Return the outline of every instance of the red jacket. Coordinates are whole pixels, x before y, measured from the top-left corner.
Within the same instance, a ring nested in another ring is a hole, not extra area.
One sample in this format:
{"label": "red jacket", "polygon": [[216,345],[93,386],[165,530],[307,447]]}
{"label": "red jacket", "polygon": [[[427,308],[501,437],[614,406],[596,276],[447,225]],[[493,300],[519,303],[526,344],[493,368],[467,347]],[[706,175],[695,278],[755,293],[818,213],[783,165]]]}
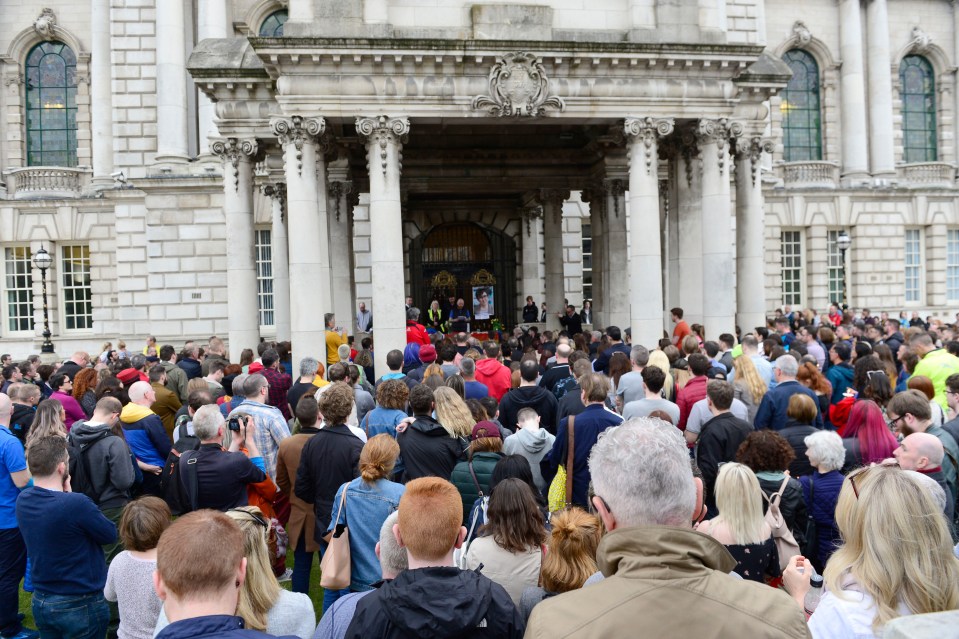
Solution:
{"label": "red jacket", "polygon": [[475,375],[476,381],[484,384],[488,387],[490,395],[494,397],[499,401],[511,389],[511,373],[510,369],[502,364],[497,359],[488,358],[477,361]]}
{"label": "red jacket", "polygon": [[431,343],[429,336],[424,326],[408,319],[406,329],[407,343],[417,343],[421,345],[427,345]]}
{"label": "red jacket", "polygon": [[677,403],[680,409],[680,420],[679,425],[680,430],[685,431],[688,418],[692,408],[695,403],[705,398],[708,379],[705,375],[690,378],[684,387],[679,390],[677,397]]}

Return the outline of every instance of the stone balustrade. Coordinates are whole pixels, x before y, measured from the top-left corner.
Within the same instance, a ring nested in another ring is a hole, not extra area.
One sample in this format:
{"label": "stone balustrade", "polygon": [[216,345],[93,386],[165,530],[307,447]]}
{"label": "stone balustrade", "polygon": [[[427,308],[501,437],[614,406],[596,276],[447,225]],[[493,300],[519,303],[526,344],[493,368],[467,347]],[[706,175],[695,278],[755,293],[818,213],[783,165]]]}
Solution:
{"label": "stone balustrade", "polygon": [[899,180],[907,186],[914,188],[951,188],[955,185],[956,171],[955,165],[943,162],[924,162],[898,165]]}
{"label": "stone balustrade", "polygon": [[72,199],[80,197],[84,189],[88,185],[91,172],[85,168],[49,167],[25,167],[6,170],[5,173],[8,198],[17,200],[36,199]]}
{"label": "stone balustrade", "polygon": [[826,161],[805,161],[803,162],[788,162],[781,165],[783,173],[784,184],[786,188],[818,188],[833,189],[839,186],[839,167],[837,163]]}

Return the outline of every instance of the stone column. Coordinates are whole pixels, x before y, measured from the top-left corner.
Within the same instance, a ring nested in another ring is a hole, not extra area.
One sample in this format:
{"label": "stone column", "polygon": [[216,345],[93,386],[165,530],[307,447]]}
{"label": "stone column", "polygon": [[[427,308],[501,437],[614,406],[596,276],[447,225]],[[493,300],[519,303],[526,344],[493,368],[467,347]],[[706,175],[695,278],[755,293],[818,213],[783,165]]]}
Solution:
{"label": "stone column", "polygon": [[[198,41],[210,38],[226,38],[232,35],[229,29],[230,22],[228,16],[228,10],[225,0],[199,0],[197,19],[197,37]],[[206,147],[206,142],[209,138],[217,135],[217,128],[215,122],[215,106],[201,90],[197,97],[199,147],[202,149]]]}
{"label": "stone column", "polygon": [[[860,0],[840,0],[839,5],[841,74],[842,174],[844,178],[861,179],[869,176],[866,125],[866,108]],[[889,73],[889,64],[885,63],[884,72]]]}
{"label": "stone column", "polygon": [[354,305],[351,258],[352,251],[350,225],[351,213],[350,198],[353,186],[352,181],[348,180],[344,169],[335,173],[331,170],[327,190],[329,204],[327,209],[332,213],[328,216],[331,276],[332,310],[336,316],[338,325],[347,328],[349,334],[355,333],[355,317],[357,309]]}
{"label": "stone column", "polygon": [[678,297],[675,301],[676,305],[684,310],[684,318],[689,324],[703,322],[703,266],[702,243],[703,234],[701,212],[703,207],[702,194],[702,167],[697,157],[699,153],[693,129],[686,128],[682,134],[676,172],[677,202],[676,207],[676,227],[678,246],[676,263],[678,267]]}
{"label": "stone column", "polygon": [[740,123],[724,119],[700,120],[697,132],[703,173],[702,180],[702,207],[701,211],[703,275],[703,323],[707,336],[714,340],[720,333],[735,333],[735,282],[733,276],[733,239],[730,209],[731,205],[729,172],[731,167],[729,151],[729,140],[742,134],[743,128]]}
{"label": "stone column", "polygon": [[871,171],[874,176],[894,176],[896,172],[895,166],[891,63],[888,16],[886,0],[867,0],[867,39],[870,137],[870,157]]}
{"label": "stone column", "polygon": [[184,163],[188,158],[187,84],[184,5],[181,1],[164,3],[162,10],[157,11],[156,21],[157,95],[157,163]]}
{"label": "stone column", "polygon": [[326,130],[324,118],[294,115],[290,117],[271,118],[271,126],[283,147],[287,192],[287,206],[289,237],[289,284],[291,292],[297,290],[296,303],[291,305],[290,324],[294,368],[303,357],[312,356],[325,363],[326,349],[323,315],[331,310],[326,197],[320,197],[320,186],[326,182],[325,162],[317,147],[319,138]]}
{"label": "stone column", "polygon": [[289,267],[289,242],[286,221],[286,203],[287,191],[285,182],[280,181],[264,186],[263,193],[271,198],[272,214],[272,262],[274,305],[274,322],[277,341],[291,340],[291,297]]}
{"label": "stone column", "polygon": [[592,301],[593,323],[596,327],[606,325],[606,308],[607,289],[606,280],[608,275],[606,267],[606,201],[605,192],[601,183],[595,183],[582,192],[583,201],[588,202],[590,209],[590,221],[592,240],[592,255],[591,259],[592,269]]}
{"label": "stone column", "polygon": [[257,154],[258,146],[256,139],[240,139],[232,137],[211,143],[211,151],[223,160],[224,213],[226,232],[227,262],[228,337],[230,350],[236,358],[244,348],[256,349],[260,336],[256,270],[254,251],[253,188],[253,157]]}
{"label": "stone column", "polygon": [[543,255],[543,247],[541,241],[541,235],[543,231],[543,208],[538,205],[530,205],[520,209],[523,231],[521,240],[522,248],[522,284],[521,293],[522,303],[519,307],[517,321],[522,321],[522,307],[526,304],[525,300],[526,296],[532,296],[537,307],[537,323],[539,319],[539,306],[545,299],[543,280],[539,276],[539,268]]}
{"label": "stone column", "polygon": [[374,117],[357,117],[356,122],[357,132],[366,139],[370,189],[370,200],[372,307],[374,319],[375,365],[378,375],[387,371],[386,354],[393,349],[403,350],[406,343],[405,284],[400,183],[402,146],[409,134],[410,124],[408,118],[396,118],[383,115]]}
{"label": "stone column", "polygon": [[627,118],[624,125],[629,163],[629,192],[630,238],[628,267],[631,335],[633,343],[654,348],[663,332],[661,309],[663,305],[663,294],[661,254],[658,167],[658,139],[673,132],[674,123],[672,119]]}
{"label": "stone column", "polygon": [[[629,279],[616,275],[622,273],[628,262],[625,184],[621,178],[606,178],[604,182],[606,197],[606,226],[607,250],[605,263],[604,282],[606,290],[605,302],[606,306],[603,322],[605,326],[614,325],[624,329],[630,322]],[[658,215],[658,204],[656,210]]]}
{"label": "stone column", "polygon": [[543,207],[543,216],[545,263],[545,299],[547,306],[547,314],[546,329],[559,330],[561,326],[557,314],[565,311],[565,280],[563,263],[562,216],[563,203],[569,196],[569,191],[554,189],[539,189],[538,198]]}
{"label": "stone column", "polygon": [[771,153],[773,145],[771,141],[755,137],[750,139],[742,139],[738,142],[735,168],[736,190],[736,321],[744,333],[765,324],[766,311],[764,265],[764,218],[761,176],[762,152]]}
{"label": "stone column", "polygon": [[111,39],[110,0],[91,0],[91,89],[93,177],[94,185],[102,187],[112,186],[114,182],[110,174],[114,172],[113,142],[112,127],[113,123],[112,104],[112,71],[110,47]]}

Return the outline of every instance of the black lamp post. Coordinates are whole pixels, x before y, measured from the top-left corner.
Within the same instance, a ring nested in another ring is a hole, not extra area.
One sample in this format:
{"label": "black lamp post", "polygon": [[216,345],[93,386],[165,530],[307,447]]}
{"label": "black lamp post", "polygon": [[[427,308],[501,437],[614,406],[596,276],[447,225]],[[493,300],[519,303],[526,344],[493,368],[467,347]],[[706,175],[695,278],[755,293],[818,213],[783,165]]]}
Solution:
{"label": "black lamp post", "polygon": [[41,247],[33,256],[32,260],[35,267],[41,271],[43,306],[44,329],[42,334],[44,339],[41,348],[41,353],[54,353],[54,346],[51,340],[51,333],[49,323],[46,272],[51,266],[53,259],[45,248]]}
{"label": "black lamp post", "polygon": [[852,241],[846,230],[841,230],[837,238],[837,244],[841,254],[842,272],[842,299],[843,311],[848,307],[847,286],[847,269],[846,254],[852,243]]}

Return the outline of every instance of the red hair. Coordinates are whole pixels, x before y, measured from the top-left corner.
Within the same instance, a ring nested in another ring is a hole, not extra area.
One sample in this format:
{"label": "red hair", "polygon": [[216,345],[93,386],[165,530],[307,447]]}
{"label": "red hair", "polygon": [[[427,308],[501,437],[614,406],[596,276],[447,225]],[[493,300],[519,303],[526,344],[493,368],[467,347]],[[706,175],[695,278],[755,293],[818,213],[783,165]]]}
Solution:
{"label": "red hair", "polygon": [[868,400],[861,400],[855,402],[849,414],[847,424],[843,434],[847,438],[857,437],[860,445],[860,453],[863,465],[878,462],[893,456],[893,452],[898,446],[898,442],[887,426],[881,410],[875,402]]}

